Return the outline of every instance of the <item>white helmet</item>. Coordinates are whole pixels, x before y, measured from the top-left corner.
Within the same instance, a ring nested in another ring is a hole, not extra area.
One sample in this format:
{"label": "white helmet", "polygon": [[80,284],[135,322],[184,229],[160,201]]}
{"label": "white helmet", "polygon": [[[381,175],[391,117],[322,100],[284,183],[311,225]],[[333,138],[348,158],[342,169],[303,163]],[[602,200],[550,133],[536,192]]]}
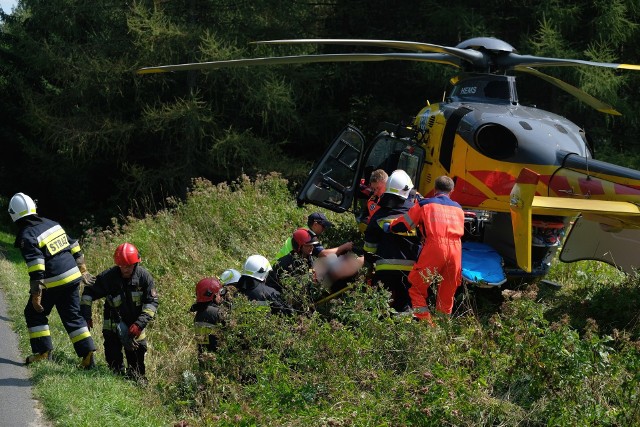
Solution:
{"label": "white helmet", "polygon": [[407,199],[411,190],[413,189],[413,184],[411,179],[407,173],[403,170],[399,169],[393,172],[389,177],[387,181],[386,186],[385,193],[394,194],[403,198],[403,199]]}
{"label": "white helmet", "polygon": [[234,269],[226,269],[220,276],[220,282],[225,286],[237,283],[239,280],[241,276],[240,272]]}
{"label": "white helmet", "polygon": [[264,256],[258,255],[251,255],[246,261],[243,267],[242,275],[252,277],[260,281],[265,281],[268,274],[272,269],[272,268],[269,262]]}
{"label": "white helmet", "polygon": [[27,216],[36,214],[36,206],[33,200],[27,195],[23,193],[16,193],[11,199],[9,203],[8,213],[9,213],[13,222],[17,221],[19,219]]}

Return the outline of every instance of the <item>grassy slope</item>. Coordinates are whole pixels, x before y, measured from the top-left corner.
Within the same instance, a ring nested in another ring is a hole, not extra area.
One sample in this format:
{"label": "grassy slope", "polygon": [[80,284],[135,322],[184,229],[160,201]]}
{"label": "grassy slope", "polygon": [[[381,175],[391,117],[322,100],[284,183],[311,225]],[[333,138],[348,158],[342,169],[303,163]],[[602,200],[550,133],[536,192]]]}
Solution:
{"label": "grassy slope", "polygon": [[[215,186],[205,181],[195,182],[189,200],[155,216],[99,232],[88,230],[83,243],[91,271],[97,272],[110,266],[112,251],[121,241],[133,241],[142,252],[144,266],[156,277],[161,303],[156,321],[149,328],[151,348],[148,358],[150,385],[138,392],[130,382],[110,376],[100,352],[97,371],[83,373],[74,367],[76,360],[56,315],[51,316],[54,342],[58,347],[56,360],[33,367],[36,392],[51,419],[64,426],[135,425],[170,425],[180,419],[192,425],[494,425],[545,424],[564,425],[611,424],[630,425],[640,423],[638,401],[640,368],[637,282],[623,280],[609,268],[589,263],[556,267],[550,277],[568,285],[560,291],[531,287],[510,294],[498,311],[483,302],[487,296],[474,291],[461,295],[458,312],[466,314],[433,328],[387,315],[386,294],[363,287],[350,296],[322,307],[318,312],[290,318],[271,317],[255,311],[241,299],[237,300],[217,352],[202,370],[196,365],[189,310],[196,280],[206,275],[218,274],[226,268],[239,268],[246,257],[257,252],[271,258],[294,227],[302,224],[310,209],[298,209],[281,179],[269,178]],[[21,348],[26,355],[28,346],[22,313],[27,276],[20,258],[10,247],[12,236],[1,234],[8,260],[2,260],[1,279],[21,341]],[[339,226],[323,240],[333,243],[353,233],[350,215],[330,215]],[[101,342],[99,323],[93,333]],[[93,314],[98,324],[99,306]]]}

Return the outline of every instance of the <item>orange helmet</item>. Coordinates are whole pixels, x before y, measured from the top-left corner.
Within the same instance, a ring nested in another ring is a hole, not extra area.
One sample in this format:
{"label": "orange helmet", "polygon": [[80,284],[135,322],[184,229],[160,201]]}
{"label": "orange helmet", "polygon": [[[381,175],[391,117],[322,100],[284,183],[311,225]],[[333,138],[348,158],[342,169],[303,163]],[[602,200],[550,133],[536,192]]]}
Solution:
{"label": "orange helmet", "polygon": [[201,279],[196,286],[196,302],[200,303],[203,302],[209,302],[213,300],[216,294],[218,294],[222,288],[222,286],[218,279],[211,277]]}
{"label": "orange helmet", "polygon": [[140,262],[141,258],[137,249],[133,244],[129,243],[124,243],[118,246],[114,254],[114,261],[116,265],[123,267],[129,266]]}

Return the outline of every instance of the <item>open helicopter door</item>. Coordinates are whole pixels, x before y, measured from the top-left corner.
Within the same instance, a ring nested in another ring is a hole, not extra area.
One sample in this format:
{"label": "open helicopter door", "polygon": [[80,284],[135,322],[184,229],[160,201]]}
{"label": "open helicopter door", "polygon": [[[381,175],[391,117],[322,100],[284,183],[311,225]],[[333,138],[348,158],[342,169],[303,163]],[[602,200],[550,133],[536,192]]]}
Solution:
{"label": "open helicopter door", "polygon": [[376,169],[383,169],[389,174],[398,169],[404,169],[416,185],[419,180],[426,151],[410,139],[411,132],[400,126],[384,123],[383,129],[370,143],[365,145],[364,137],[358,129],[350,125],[337,137],[311,172],[297,197],[298,204],[308,203],[340,213],[347,211],[355,198],[354,213],[360,216],[365,199],[355,197],[360,190],[359,186],[362,180],[368,185],[371,172]]}
{"label": "open helicopter door", "polygon": [[349,124],[327,149],[308,177],[297,197],[298,205],[308,203],[340,213],[346,211],[352,203],[358,176],[358,166],[361,161],[365,145],[364,135],[357,129]]}
{"label": "open helicopter door", "polygon": [[564,262],[573,262],[583,260],[595,260],[607,263],[628,274],[636,273],[640,266],[638,255],[640,248],[640,229],[634,228],[623,229],[608,227],[600,222],[589,219],[581,215],[574,223],[564,243],[559,259]]}

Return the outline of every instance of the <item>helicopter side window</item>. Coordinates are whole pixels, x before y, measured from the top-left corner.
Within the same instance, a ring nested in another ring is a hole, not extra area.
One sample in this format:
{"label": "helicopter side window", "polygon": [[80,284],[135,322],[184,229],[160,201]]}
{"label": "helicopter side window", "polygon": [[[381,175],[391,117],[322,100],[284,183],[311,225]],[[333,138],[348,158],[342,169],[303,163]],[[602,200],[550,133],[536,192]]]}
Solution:
{"label": "helicopter side window", "polygon": [[405,171],[409,176],[415,184],[417,181],[420,165],[421,163],[419,158],[414,154],[405,151],[400,154],[397,169],[401,169]]}
{"label": "helicopter side window", "polygon": [[364,168],[364,178],[367,183],[371,172],[376,169],[383,169],[389,174],[398,169],[405,170],[415,184],[418,180],[424,154],[424,150],[417,146],[412,146],[408,150],[408,141],[386,135],[380,138],[377,138],[368,154]]}

